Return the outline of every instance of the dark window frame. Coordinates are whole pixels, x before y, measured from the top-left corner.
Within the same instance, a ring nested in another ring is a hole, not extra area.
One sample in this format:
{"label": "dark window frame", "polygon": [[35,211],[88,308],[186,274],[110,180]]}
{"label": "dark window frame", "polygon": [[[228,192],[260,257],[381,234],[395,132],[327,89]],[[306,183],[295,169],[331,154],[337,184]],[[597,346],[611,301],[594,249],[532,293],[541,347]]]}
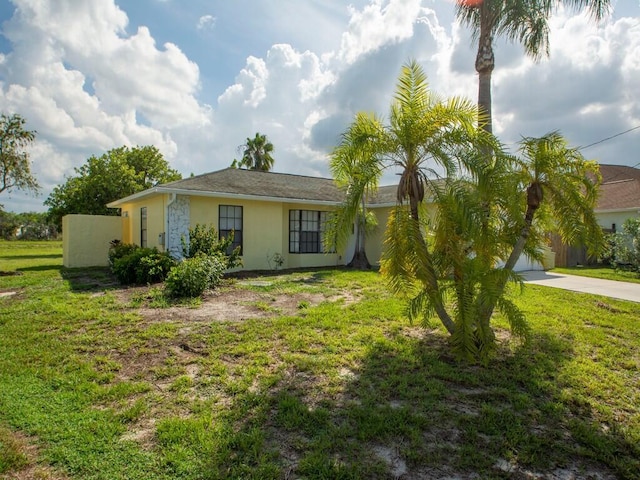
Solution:
{"label": "dark window frame", "polygon": [[313,210],[293,209],[289,211],[289,253],[294,254],[306,254],[333,253],[324,249],[323,238],[325,229],[324,227],[330,213],[329,211]]}
{"label": "dark window frame", "polygon": [[234,239],[227,252],[229,255],[236,247],[240,246],[240,254],[243,255],[243,206],[233,205],[224,205],[220,204],[218,211],[218,233],[220,239],[225,238],[233,231],[234,233]]}

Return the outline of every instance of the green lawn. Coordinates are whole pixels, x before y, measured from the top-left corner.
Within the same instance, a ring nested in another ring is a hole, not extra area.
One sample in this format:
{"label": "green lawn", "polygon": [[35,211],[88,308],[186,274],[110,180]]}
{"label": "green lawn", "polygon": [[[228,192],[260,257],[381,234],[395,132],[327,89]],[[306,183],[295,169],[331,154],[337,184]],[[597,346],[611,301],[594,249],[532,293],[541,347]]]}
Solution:
{"label": "green lawn", "polygon": [[530,320],[533,335],[525,345],[511,340],[500,317],[497,321],[501,355],[487,367],[457,364],[449,355],[443,329],[408,324],[401,302],[388,294],[378,273],[341,270],[312,270],[230,281],[200,302],[172,305],[161,299],[161,287],[125,289],[115,285],[105,269],[64,270],[60,243],[0,243],[0,271],[19,271],[22,275],[0,276],[0,292],[16,292],[0,298],[0,478],[140,479],[305,478],[310,479],[535,478],[569,471],[577,478],[640,478],[640,304],[530,285],[515,298]]}
{"label": "green lawn", "polygon": [[623,270],[618,270],[605,266],[582,266],[578,267],[571,267],[565,268],[557,267],[553,269],[553,272],[591,277],[618,281],[622,281],[636,283],[640,283],[640,278],[636,272]]}

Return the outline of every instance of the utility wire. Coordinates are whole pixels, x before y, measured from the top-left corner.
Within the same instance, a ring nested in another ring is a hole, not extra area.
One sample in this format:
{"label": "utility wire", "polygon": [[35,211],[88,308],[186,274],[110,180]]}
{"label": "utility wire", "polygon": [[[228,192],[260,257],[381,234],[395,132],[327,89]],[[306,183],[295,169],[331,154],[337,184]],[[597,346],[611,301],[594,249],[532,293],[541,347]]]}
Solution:
{"label": "utility wire", "polygon": [[625,134],[629,133],[635,130],[640,129],[640,125],[635,126],[625,131],[616,134],[598,141],[585,146],[579,147],[578,150],[583,150],[596,145],[600,144],[604,142]]}

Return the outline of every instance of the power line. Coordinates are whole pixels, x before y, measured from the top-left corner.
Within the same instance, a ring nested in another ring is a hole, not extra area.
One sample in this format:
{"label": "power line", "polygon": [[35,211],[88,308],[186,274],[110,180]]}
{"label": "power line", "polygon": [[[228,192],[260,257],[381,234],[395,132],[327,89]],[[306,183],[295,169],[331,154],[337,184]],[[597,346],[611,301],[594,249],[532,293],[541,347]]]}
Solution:
{"label": "power line", "polygon": [[629,133],[635,130],[640,129],[640,125],[638,125],[627,130],[603,139],[582,147],[577,148],[580,150],[583,150],[596,145],[600,144],[604,142],[625,134]]}

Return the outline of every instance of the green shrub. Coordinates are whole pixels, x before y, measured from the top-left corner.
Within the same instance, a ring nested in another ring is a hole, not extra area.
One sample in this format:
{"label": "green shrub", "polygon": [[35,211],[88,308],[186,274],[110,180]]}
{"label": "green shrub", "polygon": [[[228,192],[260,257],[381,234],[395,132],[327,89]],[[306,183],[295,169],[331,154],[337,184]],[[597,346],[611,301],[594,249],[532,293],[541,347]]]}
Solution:
{"label": "green shrub", "polygon": [[156,248],[142,248],[134,246],[130,253],[118,258],[114,257],[112,269],[113,272],[122,284],[146,284],[158,282],[164,280],[175,263],[168,253],[159,252]]}
{"label": "green shrub", "polygon": [[136,268],[136,282],[140,284],[154,283],[162,281],[166,278],[171,269],[175,266],[176,262],[170,255],[168,252],[160,252],[155,248],[147,255],[141,257],[138,265]]}
{"label": "green shrub", "polygon": [[134,244],[123,243],[118,240],[114,240],[110,242],[110,248],[108,254],[110,268],[114,269],[115,261],[128,255],[141,248]]}
{"label": "green shrub", "polygon": [[216,287],[221,281],[226,265],[226,259],[219,255],[208,256],[203,254],[200,254],[194,257],[186,259],[170,270],[165,282],[167,293],[173,297],[196,297],[201,295],[206,289]]}
{"label": "green shrub", "polygon": [[640,218],[630,218],[625,221],[622,227],[622,231],[609,236],[609,249],[607,256],[611,264],[616,268],[624,269],[633,271],[640,275]]}
{"label": "green shrub", "polygon": [[189,228],[189,237],[188,242],[183,236],[181,240],[182,244],[183,256],[186,258],[193,258],[199,255],[224,257],[225,269],[230,269],[243,265],[240,256],[240,246],[232,250],[229,248],[232,246],[234,237],[233,232],[227,237],[219,238],[217,230],[212,226],[208,227],[205,225],[196,224],[194,228]]}

